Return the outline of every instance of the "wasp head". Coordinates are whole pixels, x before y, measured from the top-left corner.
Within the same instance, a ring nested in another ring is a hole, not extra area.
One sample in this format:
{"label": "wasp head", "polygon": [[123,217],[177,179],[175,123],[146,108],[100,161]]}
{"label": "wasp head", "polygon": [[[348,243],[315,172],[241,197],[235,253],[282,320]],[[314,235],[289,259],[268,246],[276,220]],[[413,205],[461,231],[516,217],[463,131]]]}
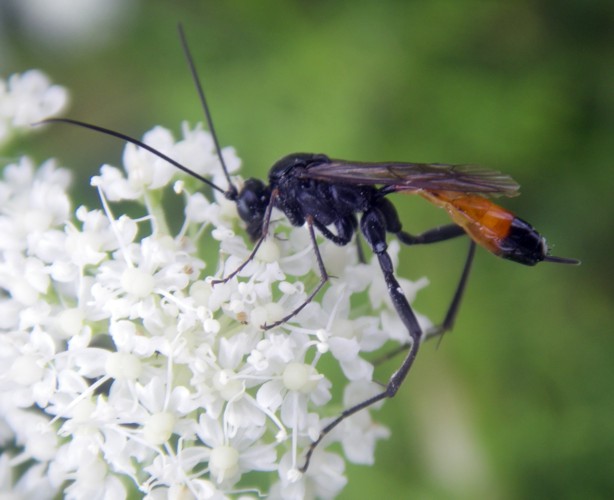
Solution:
{"label": "wasp head", "polygon": [[261,181],[257,179],[248,179],[239,193],[236,199],[237,209],[240,217],[247,225],[246,229],[252,241],[255,241],[262,236],[262,227],[264,216],[270,201],[270,189]]}

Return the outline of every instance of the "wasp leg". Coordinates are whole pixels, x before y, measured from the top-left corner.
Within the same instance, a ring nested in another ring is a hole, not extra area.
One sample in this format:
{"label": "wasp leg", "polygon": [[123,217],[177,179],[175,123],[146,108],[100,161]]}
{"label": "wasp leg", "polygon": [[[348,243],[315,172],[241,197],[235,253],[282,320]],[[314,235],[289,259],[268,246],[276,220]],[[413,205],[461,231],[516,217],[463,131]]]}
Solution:
{"label": "wasp leg", "polygon": [[367,263],[365,254],[360,240],[360,236],[357,232],[356,236],[355,241],[357,249],[358,260],[360,264],[365,264]]}
{"label": "wasp leg", "polygon": [[435,336],[439,336],[452,329],[457,316],[461,301],[465,291],[474,258],[476,246],[475,242],[471,241],[463,269],[462,273],[454,294],[443,321],[437,326],[431,327],[425,334],[425,338],[429,338]]}
{"label": "wasp leg", "polygon": [[247,264],[253,260],[260,246],[267,237],[271,218],[274,201],[277,196],[277,192],[275,191],[271,194],[271,198],[264,214],[262,228],[262,236],[258,239],[249,255],[241,265],[237,267],[234,271],[222,279],[214,280],[210,283],[214,286],[218,284],[226,283],[236,276],[240,272],[244,269]]}
{"label": "wasp leg", "polygon": [[466,235],[465,231],[459,226],[455,224],[448,224],[428,230],[418,235],[412,235],[404,231],[393,232],[401,242],[407,245],[427,244],[445,241],[459,236]]}
{"label": "wasp leg", "polygon": [[[429,244],[448,240],[466,234],[462,228],[454,223],[434,228],[417,235],[412,235],[402,230],[402,226],[395,207],[387,198],[378,199],[377,206],[385,220],[386,230],[396,235],[399,240],[406,245]],[[453,326],[468,279],[475,252],[475,243],[471,241],[468,254],[463,269],[462,274],[447,312],[443,321],[440,325],[431,328],[425,334],[425,338],[442,335],[446,331],[450,330]],[[388,358],[406,349],[408,345],[401,347],[386,357]]]}
{"label": "wasp leg", "polygon": [[307,219],[307,225],[310,237],[315,254],[320,274],[320,281],[316,287],[303,303],[286,316],[274,323],[262,325],[261,328],[265,330],[271,329],[284,323],[299,313],[308,303],[312,301],[315,296],[329,279],[329,276],[325,268],[323,261],[317,242],[313,225],[313,220],[310,218]]}
{"label": "wasp leg", "polygon": [[331,232],[328,228],[309,216],[306,220],[320,275],[320,281],[316,287],[300,306],[295,309],[289,314],[283,318],[273,323],[262,325],[263,330],[267,330],[280,325],[286,322],[300,312],[305,306],[311,302],[316,295],[329,280],[330,276],[326,270],[316,238],[314,226],[328,239],[341,246],[347,245],[350,241],[356,225],[349,219],[341,219],[336,223],[337,235]]}
{"label": "wasp leg", "polygon": [[264,234],[263,236],[258,239],[249,255],[241,265],[240,265],[232,272],[225,277],[221,279],[212,280],[211,284],[214,286],[218,284],[222,284],[226,283],[236,276],[240,272],[244,269],[247,264],[253,260],[258,250],[265,238]]}
{"label": "wasp leg", "polygon": [[404,360],[398,370],[391,376],[382,392],[360,403],[345,410],[334,420],[321,430],[318,439],[311,443],[307,451],[304,464],[300,471],[307,471],[313,452],[322,439],[340,423],[348,417],[384,399],[391,398],[395,395],[406,377],[416,357],[423,336],[423,332],[411,307],[395,276],[392,261],[387,251],[385,216],[378,208],[374,207],[365,212],[361,220],[361,228],[366,240],[377,257],[387,285],[391,300],[398,314],[408,331],[411,344]]}
{"label": "wasp leg", "polygon": [[386,198],[381,198],[377,200],[377,207],[383,216],[385,223],[386,231],[395,234],[399,240],[406,245],[427,244],[448,240],[466,234],[464,230],[459,226],[455,224],[449,224],[437,227],[417,235],[410,234],[402,230],[402,226],[395,206]]}
{"label": "wasp leg", "polygon": [[[428,329],[424,334],[424,340],[439,336],[441,338],[446,331],[450,331],[453,327],[467,283],[475,253],[476,244],[471,240],[468,252],[461,275],[451,302],[446,313],[443,321],[439,324]],[[399,354],[406,351],[410,347],[409,343],[402,345],[378,358],[373,361],[373,365],[378,365],[395,357]]]}
{"label": "wasp leg", "polygon": [[324,237],[339,246],[346,246],[351,240],[352,236],[356,230],[357,226],[356,220],[352,215],[351,217],[341,218],[334,222],[337,230],[337,234],[332,233],[327,227],[315,219],[312,219],[313,225],[321,232]]}

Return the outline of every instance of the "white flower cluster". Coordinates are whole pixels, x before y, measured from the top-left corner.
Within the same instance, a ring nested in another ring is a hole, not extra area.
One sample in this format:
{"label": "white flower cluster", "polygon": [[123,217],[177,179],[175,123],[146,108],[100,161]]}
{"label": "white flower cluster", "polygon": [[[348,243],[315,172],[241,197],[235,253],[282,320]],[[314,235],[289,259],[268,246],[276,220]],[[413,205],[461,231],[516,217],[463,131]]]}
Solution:
{"label": "white flower cluster", "polygon": [[[318,437],[321,428],[341,411],[381,390],[372,380],[373,366],[360,355],[380,348],[388,340],[405,343],[409,336],[388,302],[388,294],[377,263],[359,264],[355,246],[338,247],[325,240],[320,245],[328,271],[335,276],[322,294],[288,323],[267,331],[261,328],[296,309],[319,280],[318,270],[306,229],[290,227],[282,214],[274,214],[270,236],[238,278],[212,287],[210,274],[219,278],[235,270],[251,252],[238,223],[234,204],[217,195],[212,201],[199,192],[199,183],[142,149],[127,145],[123,160],[125,172],[106,164],[92,182],[100,195],[101,209],[77,208],[73,213],[67,192],[69,174],[49,160],[37,169],[28,157],[6,166],[0,185],[0,444],[0,492],[14,492],[28,498],[52,498],[61,493],[67,498],[122,499],[136,489],[146,498],[256,498],[265,493],[272,498],[332,498],[345,486],[344,461],[372,464],[375,442],[389,434],[364,410],[342,422],[316,450],[306,473],[299,473],[307,447]],[[169,131],[157,126],[142,140],[195,171],[225,185],[210,133],[183,125],[183,137],[176,142]],[[184,201],[183,223],[173,230],[162,193]],[[337,363],[342,402],[331,397],[331,380],[321,371],[325,357]],[[112,202],[130,200],[138,215],[114,215]],[[224,149],[224,158],[233,174],[241,164],[232,149]],[[425,283],[400,280],[410,300]],[[218,269],[206,269],[202,254],[222,259]],[[399,245],[393,242],[389,248],[395,262]],[[333,443],[341,443],[335,453],[325,449]]]}
{"label": "white flower cluster", "polygon": [[7,142],[15,133],[24,129],[31,129],[31,124],[61,112],[68,105],[68,94],[65,88],[51,84],[47,76],[39,70],[31,70],[21,74],[14,74],[6,80],[0,79],[0,146]]}

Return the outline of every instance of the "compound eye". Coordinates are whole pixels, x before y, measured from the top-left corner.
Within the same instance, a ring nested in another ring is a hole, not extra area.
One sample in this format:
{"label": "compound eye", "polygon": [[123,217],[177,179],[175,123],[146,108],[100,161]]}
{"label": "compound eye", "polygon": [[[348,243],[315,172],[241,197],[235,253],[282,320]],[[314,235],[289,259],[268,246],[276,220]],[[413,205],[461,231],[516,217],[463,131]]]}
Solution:
{"label": "compound eye", "polygon": [[249,224],[256,220],[262,220],[265,211],[269,202],[268,189],[263,182],[255,179],[249,179],[246,183],[236,199],[238,213],[242,220]]}

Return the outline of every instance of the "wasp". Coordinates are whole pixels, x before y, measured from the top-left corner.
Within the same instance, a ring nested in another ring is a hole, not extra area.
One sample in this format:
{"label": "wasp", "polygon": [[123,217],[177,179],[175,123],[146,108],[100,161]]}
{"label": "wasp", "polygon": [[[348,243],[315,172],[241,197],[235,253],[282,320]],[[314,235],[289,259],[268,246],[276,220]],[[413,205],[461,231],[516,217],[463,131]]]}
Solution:
{"label": "wasp", "polygon": [[[64,118],[52,118],[41,123],[66,123],[86,128],[124,140],[147,150],[220,192],[228,199],[236,203],[238,212],[254,245],[249,257],[232,273],[214,283],[226,282],[238,274],[254,257],[263,241],[267,238],[273,208],[280,210],[294,226],[306,226],[320,271],[320,282],[301,305],[281,320],[261,327],[268,329],[289,321],[311,301],[329,279],[317,242],[316,231],[325,238],[340,246],[348,245],[359,231],[377,259],[385,280],[391,301],[409,334],[407,351],[400,367],[392,374],[381,393],[345,410],[324,428],[307,450],[302,471],[306,471],[314,450],[324,437],[343,420],[361,410],[396,394],[411,368],[425,336],[438,335],[450,329],[455,319],[471,268],[477,243],[497,256],[525,265],[533,266],[542,261],[564,264],[580,264],[576,259],[552,256],[545,239],[530,224],[489,199],[495,196],[511,197],[519,193],[519,185],[509,176],[497,171],[472,165],[395,162],[363,162],[332,159],[323,154],[301,153],[290,154],[276,162],[269,171],[268,182],[253,178],[246,181],[240,190],[234,185],[226,168],[208,104],[181,25],[178,33],[228,185],[226,190],[148,145],[123,133],[80,121]],[[469,249],[458,285],[443,322],[428,332],[423,331],[395,275],[392,261],[387,251],[387,236],[389,232],[406,245],[430,244],[466,235],[470,238]],[[387,196],[394,193],[415,194],[446,210],[453,222],[416,235],[404,231],[397,210]]]}

